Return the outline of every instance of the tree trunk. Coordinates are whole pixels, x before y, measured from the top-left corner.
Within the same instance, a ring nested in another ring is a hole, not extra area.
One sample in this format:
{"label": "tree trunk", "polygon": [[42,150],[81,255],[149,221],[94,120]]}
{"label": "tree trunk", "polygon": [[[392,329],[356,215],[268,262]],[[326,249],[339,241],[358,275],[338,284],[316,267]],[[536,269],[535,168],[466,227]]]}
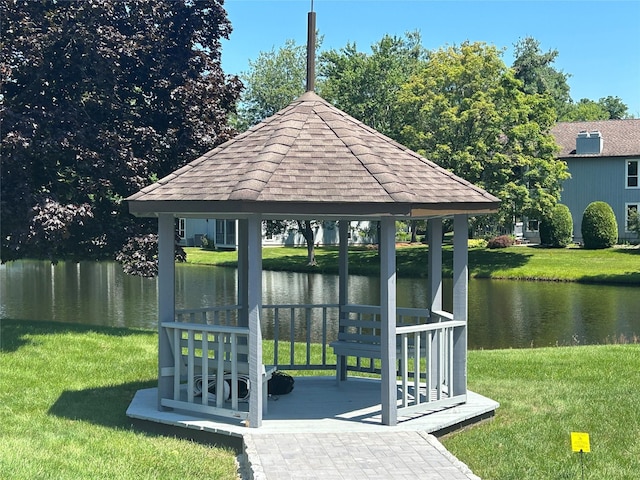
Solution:
{"label": "tree trunk", "polygon": [[315,257],[314,242],[314,233],[311,225],[311,221],[308,220],[304,221],[297,220],[299,229],[306,241],[308,258],[308,265],[312,266],[316,266],[317,264]]}
{"label": "tree trunk", "polygon": [[411,236],[410,243],[416,243],[417,241],[417,227],[418,223],[416,220],[412,220],[411,222],[410,220],[410,226]]}

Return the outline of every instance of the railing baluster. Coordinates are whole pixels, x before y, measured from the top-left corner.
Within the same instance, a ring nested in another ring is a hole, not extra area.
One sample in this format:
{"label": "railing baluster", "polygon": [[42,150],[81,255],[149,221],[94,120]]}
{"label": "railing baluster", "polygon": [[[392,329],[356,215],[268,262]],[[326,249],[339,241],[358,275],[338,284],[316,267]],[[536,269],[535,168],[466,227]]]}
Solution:
{"label": "railing baluster", "polygon": [[[421,367],[421,359],[420,352],[421,348],[420,341],[420,332],[416,332],[414,335],[414,379],[415,399],[416,397],[415,403],[416,405],[421,403],[420,398],[420,389]],[[427,401],[428,403],[428,396]]]}
{"label": "railing baluster", "polygon": [[202,376],[202,396],[201,400],[203,405],[208,405],[208,395],[209,373],[209,360],[208,333],[202,331],[202,356],[201,360]]}
{"label": "railing baluster", "polygon": [[408,379],[409,369],[408,362],[409,358],[408,351],[409,346],[407,334],[401,334],[401,356],[402,368],[401,372],[402,380],[402,406],[404,407],[408,406]]}
{"label": "railing baluster", "polygon": [[294,366],[295,360],[295,307],[292,306],[290,309],[290,333],[289,337],[290,347],[290,364]]}
{"label": "railing baluster", "polygon": [[182,331],[177,328],[173,329],[174,345],[174,389],[173,400],[179,400],[180,398],[181,373],[182,367]]}
{"label": "railing baluster", "polygon": [[306,364],[308,367],[311,363],[311,311],[309,307],[305,307],[306,327],[307,331],[306,340]]}
{"label": "railing baluster", "polygon": [[454,373],[453,365],[454,351],[453,343],[454,335],[454,328],[448,328],[449,349],[448,364],[448,377],[447,381],[448,391],[448,397],[453,397],[453,385],[454,377],[453,379]]}
{"label": "railing baluster", "polygon": [[427,336],[425,350],[426,350],[425,355],[427,364],[426,373],[426,385],[427,401],[431,401],[432,379],[433,364],[432,359],[432,351],[433,331],[428,331]]}
{"label": "railing baluster", "polygon": [[[219,408],[223,406],[224,402],[224,352],[225,348],[224,341],[226,336],[222,333],[217,333],[217,350],[216,355],[217,359],[216,376],[216,406]],[[232,384],[231,387],[232,397],[237,395],[237,386]]]}
{"label": "railing baluster", "polygon": [[326,345],[328,344],[327,337],[327,307],[323,305],[322,310],[322,365],[326,365],[327,361],[326,360]]}
{"label": "railing baluster", "polygon": [[238,407],[238,394],[237,389],[238,381],[237,348],[237,336],[234,332],[231,335],[231,362],[232,388],[232,392],[234,392],[234,385],[235,387],[235,394],[236,395],[232,394],[232,409],[237,411]]}
{"label": "railing baluster", "polygon": [[194,374],[195,352],[195,344],[194,333],[193,329],[188,331],[187,348],[187,401],[193,404],[194,392]]}
{"label": "railing baluster", "polygon": [[277,365],[279,364],[279,322],[279,315],[280,309],[277,307],[275,307],[274,318],[274,364]]}
{"label": "railing baluster", "polygon": [[442,397],[442,388],[444,368],[443,361],[445,357],[442,356],[446,353],[444,352],[443,337],[443,331],[439,330],[437,334],[437,350],[439,358],[438,364],[439,364],[437,376],[436,393],[436,400],[440,400]]}

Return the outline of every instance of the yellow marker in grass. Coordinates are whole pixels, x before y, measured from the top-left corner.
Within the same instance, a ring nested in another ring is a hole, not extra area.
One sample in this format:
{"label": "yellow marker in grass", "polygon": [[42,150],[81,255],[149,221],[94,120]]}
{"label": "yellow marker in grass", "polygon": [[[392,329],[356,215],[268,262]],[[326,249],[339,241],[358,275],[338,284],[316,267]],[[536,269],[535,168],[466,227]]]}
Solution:
{"label": "yellow marker in grass", "polygon": [[590,442],[588,433],[578,432],[571,432],[571,444],[573,452],[590,453]]}
{"label": "yellow marker in grass", "polygon": [[580,432],[571,432],[571,444],[573,452],[579,452],[580,454],[582,478],[584,480],[584,453],[590,453],[590,442],[588,433]]}

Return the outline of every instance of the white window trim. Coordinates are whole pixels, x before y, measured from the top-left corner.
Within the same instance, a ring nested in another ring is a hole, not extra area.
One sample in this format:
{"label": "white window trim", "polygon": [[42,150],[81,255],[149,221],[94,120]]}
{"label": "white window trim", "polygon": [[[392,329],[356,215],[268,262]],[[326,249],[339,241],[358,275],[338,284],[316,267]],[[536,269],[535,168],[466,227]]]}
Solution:
{"label": "white window trim", "polygon": [[[625,189],[640,189],[640,159],[626,159],[624,164],[625,168]],[[637,177],[637,186],[629,186],[629,176],[628,163],[631,162],[635,162],[637,165],[636,173],[637,171],[636,179]]]}

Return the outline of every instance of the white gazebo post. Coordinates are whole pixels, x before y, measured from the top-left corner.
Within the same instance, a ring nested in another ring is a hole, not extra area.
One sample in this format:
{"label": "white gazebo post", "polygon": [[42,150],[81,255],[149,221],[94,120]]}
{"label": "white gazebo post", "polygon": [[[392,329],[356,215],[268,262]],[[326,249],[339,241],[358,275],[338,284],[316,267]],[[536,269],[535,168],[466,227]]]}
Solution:
{"label": "white gazebo post", "polygon": [[248,267],[249,263],[248,258],[248,221],[245,219],[238,219],[238,244],[237,248],[238,254],[237,281],[237,298],[236,302],[239,307],[238,318],[238,325],[244,327],[249,327],[248,316],[247,297],[248,289]]}
{"label": "white gazebo post", "polygon": [[[428,219],[428,266],[429,270],[428,277],[430,312],[438,311],[442,311],[443,307],[442,300],[442,249],[443,245],[442,238],[442,218]],[[431,342],[431,352],[430,359],[432,368],[430,368],[431,374],[431,385],[436,385],[441,371],[443,367],[442,360],[442,348],[438,339],[438,335],[434,335]],[[439,321],[441,317],[436,317],[432,315],[432,322]]]}
{"label": "white gazebo post", "polygon": [[[339,302],[339,312],[338,314],[341,319],[343,315],[347,315],[349,314],[343,311],[343,307],[348,304],[348,280],[349,276],[348,269],[348,239],[349,221],[344,219],[339,221]],[[346,379],[347,366],[345,360],[342,364],[342,371],[337,373],[338,377],[341,381]]]}
{"label": "white gazebo post", "polygon": [[381,318],[381,379],[382,383],[381,392],[382,424],[393,426],[397,424],[396,337],[396,264],[395,233],[395,217],[384,217],[381,219],[380,248],[381,276],[380,280]]}
{"label": "white gazebo post", "polygon": [[428,219],[428,277],[430,308],[431,311],[442,311],[442,218]]}
{"label": "white gazebo post", "polygon": [[[453,314],[454,320],[468,322],[468,214],[455,214],[454,219],[454,224],[453,293]],[[454,329],[453,348],[453,371],[454,375],[453,384],[449,386],[453,391],[449,395],[466,395],[467,377],[467,325],[463,327]]]}
{"label": "white gazebo post", "polygon": [[248,263],[247,274],[248,289],[247,298],[247,305],[249,329],[249,378],[251,389],[251,394],[249,398],[249,426],[256,428],[262,425],[262,370],[263,366],[262,355],[262,340],[260,323],[262,303],[262,282],[261,219],[260,215],[253,215],[248,218],[247,231],[247,259]]}
{"label": "white gazebo post", "polygon": [[[162,398],[172,398],[174,381],[172,376],[163,375],[163,370],[169,370],[174,364],[170,341],[161,324],[165,322],[175,322],[175,227],[173,214],[158,214],[158,339],[158,409],[162,410],[161,402]],[[181,372],[174,372],[173,375],[179,375]]]}

